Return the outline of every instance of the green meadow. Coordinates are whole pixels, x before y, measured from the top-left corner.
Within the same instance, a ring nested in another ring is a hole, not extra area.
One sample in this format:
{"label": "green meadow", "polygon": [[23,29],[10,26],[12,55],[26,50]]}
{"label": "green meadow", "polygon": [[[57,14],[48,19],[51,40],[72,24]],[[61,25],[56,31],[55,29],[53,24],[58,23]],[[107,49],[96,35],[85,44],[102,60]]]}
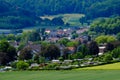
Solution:
{"label": "green meadow", "polygon": [[75,69],[78,70],[120,70],[120,62],[117,63],[109,64],[98,66],[90,67]]}
{"label": "green meadow", "polygon": [[46,16],[48,15],[44,16],[41,16],[42,20],[43,19],[47,18],[51,20],[56,17],[62,17],[63,21],[66,23],[70,23],[72,27],[73,26],[80,26],[81,24],[79,21],[80,18],[86,16],[83,14],[60,14],[58,15],[52,15]]}
{"label": "green meadow", "polygon": [[120,63],[114,63],[116,64],[111,64],[100,66],[90,67],[71,70],[57,71],[18,71],[12,72],[14,71],[8,72],[0,72],[0,80],[120,80]]}
{"label": "green meadow", "polygon": [[72,71],[28,71],[12,72],[1,72],[0,75],[0,80],[120,80],[120,75],[119,77],[120,73],[120,70],[76,70],[78,71],[74,70],[70,70]]}

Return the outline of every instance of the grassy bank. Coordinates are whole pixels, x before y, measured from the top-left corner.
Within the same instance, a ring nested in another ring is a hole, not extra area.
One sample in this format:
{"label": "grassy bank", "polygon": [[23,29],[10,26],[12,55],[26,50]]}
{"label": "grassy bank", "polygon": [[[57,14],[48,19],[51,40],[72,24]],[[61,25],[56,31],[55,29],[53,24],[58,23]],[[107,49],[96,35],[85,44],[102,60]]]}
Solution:
{"label": "grassy bank", "polygon": [[84,69],[92,70],[90,69],[97,70],[120,70],[120,62],[116,63],[115,63],[103,65],[91,67],[81,68],[75,70],[86,70]]}

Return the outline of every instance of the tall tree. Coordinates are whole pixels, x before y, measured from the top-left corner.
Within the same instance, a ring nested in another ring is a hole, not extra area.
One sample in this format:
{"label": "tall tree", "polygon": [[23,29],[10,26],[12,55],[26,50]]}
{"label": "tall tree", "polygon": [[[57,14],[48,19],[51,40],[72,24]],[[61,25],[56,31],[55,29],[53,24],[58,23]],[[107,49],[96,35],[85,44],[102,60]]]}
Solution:
{"label": "tall tree", "polygon": [[1,60],[1,64],[6,64],[10,62],[15,60],[17,55],[16,50],[13,46],[9,46],[11,45],[6,41],[0,41],[0,50]]}
{"label": "tall tree", "polygon": [[52,59],[58,59],[56,58],[60,57],[60,50],[56,45],[52,44],[45,46],[44,47],[42,50],[42,55],[47,58],[51,60]]}
{"label": "tall tree", "polygon": [[89,54],[92,55],[98,55],[99,51],[99,48],[96,42],[95,41],[91,41],[89,45],[88,46],[89,50]]}
{"label": "tall tree", "polygon": [[33,56],[31,48],[27,47],[23,49],[22,49],[19,54],[19,59],[22,60],[27,60],[32,59]]}

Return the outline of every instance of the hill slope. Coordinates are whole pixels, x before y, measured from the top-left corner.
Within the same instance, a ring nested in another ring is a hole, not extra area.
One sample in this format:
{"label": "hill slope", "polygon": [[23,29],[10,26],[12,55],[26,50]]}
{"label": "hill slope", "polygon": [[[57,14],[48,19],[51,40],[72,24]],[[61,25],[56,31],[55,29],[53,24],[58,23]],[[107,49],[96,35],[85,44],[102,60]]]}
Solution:
{"label": "hill slope", "polygon": [[24,8],[15,7],[9,3],[1,0],[0,3],[0,29],[17,29],[26,27],[35,25],[36,18],[37,18],[34,14],[34,13],[28,10],[22,9]]}
{"label": "hill slope", "polygon": [[76,13],[85,14],[86,18],[84,19],[88,20],[100,17],[108,17],[114,15],[120,15],[120,0],[0,0],[0,28],[5,29],[15,29],[22,28],[26,27],[33,26],[38,22],[42,20],[38,18],[38,16],[49,15],[62,14],[69,13]]}
{"label": "hill slope", "polygon": [[68,13],[79,13],[84,14],[88,16],[88,18],[94,18],[99,17],[103,16],[101,17],[106,17],[107,15],[107,17],[115,14],[119,14],[120,16],[120,0],[5,0],[7,1],[13,5],[21,7],[28,10],[32,10],[34,12],[38,15],[48,15]]}

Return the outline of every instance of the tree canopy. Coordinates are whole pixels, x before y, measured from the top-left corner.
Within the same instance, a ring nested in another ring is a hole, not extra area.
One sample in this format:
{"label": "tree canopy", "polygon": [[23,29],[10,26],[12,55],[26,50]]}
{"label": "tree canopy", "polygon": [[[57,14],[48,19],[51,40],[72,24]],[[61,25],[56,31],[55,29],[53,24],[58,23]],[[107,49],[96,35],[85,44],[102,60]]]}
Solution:
{"label": "tree canopy", "polygon": [[105,19],[107,18],[102,18],[95,20],[94,21],[91,25],[90,30],[91,31],[93,31],[99,34],[99,33],[108,34],[116,34],[120,32],[120,17],[119,16],[114,18],[109,18]]}

